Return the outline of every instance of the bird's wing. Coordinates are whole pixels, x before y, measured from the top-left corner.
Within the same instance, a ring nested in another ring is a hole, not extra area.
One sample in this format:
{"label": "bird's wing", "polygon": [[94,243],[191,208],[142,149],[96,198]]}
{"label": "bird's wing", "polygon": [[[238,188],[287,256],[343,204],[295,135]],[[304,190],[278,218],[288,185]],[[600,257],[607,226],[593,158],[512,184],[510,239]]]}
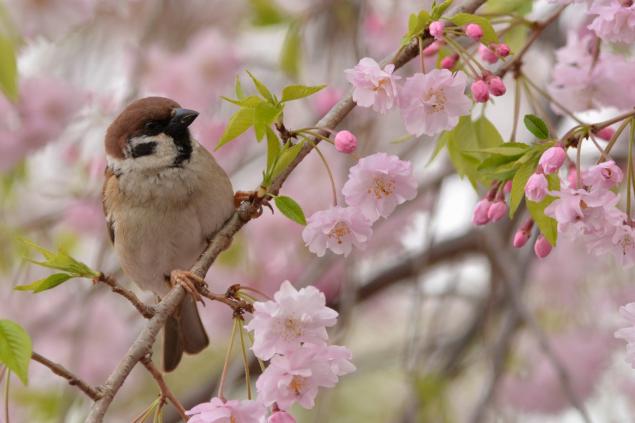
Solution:
{"label": "bird's wing", "polygon": [[114,194],[117,189],[117,176],[108,168],[106,168],[105,175],[105,179],[102,191],[102,204],[107,226],[109,237],[112,243],[114,244],[115,240],[114,224],[115,225],[114,217],[111,211]]}

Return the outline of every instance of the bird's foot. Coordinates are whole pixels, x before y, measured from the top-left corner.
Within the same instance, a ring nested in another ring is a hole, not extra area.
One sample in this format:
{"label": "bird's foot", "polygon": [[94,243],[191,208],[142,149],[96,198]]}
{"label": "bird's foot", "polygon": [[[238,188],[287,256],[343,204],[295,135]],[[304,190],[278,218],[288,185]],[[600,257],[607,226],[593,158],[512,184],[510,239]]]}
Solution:
{"label": "bird's foot", "polygon": [[190,294],[196,302],[204,303],[203,299],[199,291],[199,287],[202,287],[206,285],[205,281],[197,275],[189,271],[181,270],[173,270],[170,275],[170,282],[172,286],[180,285],[184,288],[186,292]]}
{"label": "bird's foot", "polygon": [[256,191],[237,191],[234,195],[234,204],[237,209],[242,202],[249,201],[247,202],[254,203],[255,200],[259,200],[259,204],[257,210],[253,213],[252,218],[256,218],[261,216],[263,212],[263,206],[268,207],[273,214],[273,209],[269,201],[270,197],[263,189]]}

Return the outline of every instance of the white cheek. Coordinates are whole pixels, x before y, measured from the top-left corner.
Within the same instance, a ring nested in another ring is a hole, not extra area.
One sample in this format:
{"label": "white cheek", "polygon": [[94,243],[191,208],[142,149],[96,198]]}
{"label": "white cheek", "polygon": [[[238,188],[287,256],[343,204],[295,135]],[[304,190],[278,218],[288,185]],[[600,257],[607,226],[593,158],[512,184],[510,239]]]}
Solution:
{"label": "white cheek", "polygon": [[160,134],[155,136],[144,136],[133,138],[129,141],[131,147],[142,143],[155,142],[156,146],[154,153],[150,155],[134,158],[116,159],[108,156],[108,165],[117,173],[139,172],[160,170],[161,168],[171,167],[178,153],[176,146],[172,138],[164,134]]}

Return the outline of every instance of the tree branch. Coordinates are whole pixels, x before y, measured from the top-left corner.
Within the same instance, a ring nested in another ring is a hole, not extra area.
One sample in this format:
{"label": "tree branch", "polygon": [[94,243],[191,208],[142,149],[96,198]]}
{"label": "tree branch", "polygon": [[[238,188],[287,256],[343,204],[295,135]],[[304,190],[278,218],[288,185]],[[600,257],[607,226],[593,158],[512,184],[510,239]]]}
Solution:
{"label": "tree branch", "polygon": [[148,319],[154,316],[155,311],[153,307],[146,304],[142,301],[131,291],[119,285],[116,279],[101,272],[98,277],[94,278],[92,282],[99,283],[103,283],[109,286],[113,292],[126,298],[139,312],[142,316]]}
{"label": "tree branch", "polygon": [[98,389],[96,389],[80,379],[61,365],[50,360],[41,355],[33,351],[31,359],[50,369],[53,373],[67,380],[70,385],[75,386],[91,399],[97,401],[101,398],[101,394]]}
{"label": "tree branch", "polygon": [[182,419],[186,422],[189,420],[184,407],[168,387],[160,371],[156,367],[152,361],[150,353],[141,359],[142,364],[143,364],[154,379],[159,387],[163,401],[166,399],[170,401],[178,412]]}
{"label": "tree branch", "polygon": [[[94,403],[87,418],[86,423],[96,423],[101,422],[114,397],[133,368],[150,350],[158,333],[163,327],[169,315],[173,313],[185,295],[185,291],[182,286],[176,285],[162,300],[155,308],[155,313],[136,339],[122,360],[102,387],[103,397]],[[251,202],[243,202],[236,211],[213,237],[209,245],[191,269],[192,272],[203,278],[220,253],[229,246],[234,235],[254,216],[265,201],[265,197],[257,197]],[[356,107],[350,93],[335,105],[315,126],[327,128],[334,128]],[[284,171],[274,180],[269,188],[270,193],[277,194],[289,175],[310,152],[313,148],[312,143],[306,143],[296,157]],[[398,69],[418,55],[418,42],[414,40],[397,52],[391,61]],[[486,0],[472,0],[459,10],[473,13]],[[315,138],[313,144],[318,144],[320,140]],[[432,40],[428,38],[425,43],[430,44]]]}

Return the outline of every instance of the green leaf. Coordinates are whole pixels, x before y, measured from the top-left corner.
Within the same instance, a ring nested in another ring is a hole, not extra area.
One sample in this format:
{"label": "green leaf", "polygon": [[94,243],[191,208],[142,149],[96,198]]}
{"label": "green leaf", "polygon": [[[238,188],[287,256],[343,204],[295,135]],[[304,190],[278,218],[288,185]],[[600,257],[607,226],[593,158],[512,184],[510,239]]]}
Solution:
{"label": "green leaf", "polygon": [[310,96],[314,94],[323,89],[326,85],[313,86],[295,85],[291,85],[284,88],[282,92],[282,97],[281,102],[284,102],[299,99]]}
{"label": "green leaf", "polygon": [[20,285],[15,287],[16,290],[25,291],[33,291],[33,293],[38,293],[46,290],[51,289],[61,284],[74,277],[75,276],[65,273],[55,273],[43,279],[38,280],[30,284],[26,285]]}
{"label": "green leaf", "polygon": [[437,20],[442,17],[443,14],[451,4],[452,4],[453,0],[446,0],[439,4],[435,4],[432,8],[431,15],[431,19],[433,20]]}
{"label": "green leaf", "polygon": [[528,27],[523,25],[514,25],[507,30],[502,37],[504,42],[508,45],[512,53],[512,54],[521,50],[526,43],[528,37],[529,31]]}
{"label": "green leaf", "polygon": [[243,107],[233,114],[228,123],[228,124],[215,149],[216,150],[220,149],[222,146],[238,137],[250,128],[254,123],[254,109]]}
{"label": "green leaf", "polygon": [[426,164],[426,166],[430,164],[447,145],[450,138],[448,131],[445,131],[438,137],[436,145],[434,149],[430,158]]}
{"label": "green leaf", "polygon": [[529,115],[525,115],[523,120],[525,125],[529,131],[539,139],[546,139],[549,137],[549,133],[548,128],[546,124],[543,120],[536,116],[531,114],[527,114]]}
{"label": "green leaf", "polygon": [[270,0],[249,0],[253,15],[252,23],[256,26],[266,26],[275,25],[284,22],[287,18],[283,12],[278,7],[274,1]]}
{"label": "green leaf", "polygon": [[[244,93],[239,75],[236,75],[235,80],[235,85],[234,89],[236,97],[236,98],[240,100],[244,98]],[[222,97],[229,101],[233,102],[233,100]]]}
{"label": "green leaf", "polygon": [[11,100],[17,99],[18,92],[17,79],[18,77],[15,47],[13,41],[5,34],[0,33],[0,88],[7,98]]}
{"label": "green leaf", "polygon": [[504,143],[503,139],[496,127],[484,116],[474,122],[474,128],[476,132],[477,142],[479,146],[486,148],[492,148],[503,145]]}
{"label": "green leaf", "polygon": [[402,46],[408,43],[414,38],[420,36],[427,27],[432,20],[432,17],[426,11],[422,11],[418,13],[414,13],[409,16],[408,27],[408,33],[403,37],[402,42]]}
{"label": "green leaf", "polygon": [[27,332],[18,324],[9,320],[0,320],[0,362],[17,375],[25,386],[28,382],[28,369],[31,358],[32,350],[32,344],[31,339]]}
{"label": "green leaf", "polygon": [[222,99],[238,106],[248,108],[254,108],[260,104],[266,102],[262,98],[254,95],[255,96],[249,96],[237,99],[233,99],[223,96],[221,96]]}
{"label": "green leaf", "polygon": [[499,42],[496,32],[487,18],[485,17],[467,13],[458,13],[450,18],[451,22],[458,26],[464,26],[470,23],[474,23],[479,25],[483,31],[483,37],[481,38],[481,42],[486,45]]}
{"label": "green leaf", "polygon": [[269,127],[266,128],[267,144],[267,168],[266,174],[270,174],[273,169],[274,164],[280,153],[281,147],[280,142],[277,136],[273,130]]}
{"label": "green leaf", "polygon": [[510,14],[514,13],[522,15],[525,15],[532,11],[533,1],[531,0],[488,0],[483,7],[485,13],[492,14]]}
{"label": "green leaf", "polygon": [[282,173],[297,156],[304,144],[304,142],[298,142],[297,144],[289,146],[289,144],[285,144],[285,147],[280,155],[273,168],[271,175],[272,180]]}
{"label": "green leaf", "polygon": [[527,152],[530,148],[528,144],[520,143],[510,142],[499,145],[501,146],[480,149],[474,150],[466,150],[465,153],[486,154],[497,154],[507,156],[520,156]]}
{"label": "green leaf", "polygon": [[265,85],[260,81],[248,70],[247,69],[247,74],[249,75],[253,82],[257,90],[263,97],[264,98],[272,104],[275,104],[276,102],[273,95]]}
{"label": "green leaf", "polygon": [[[551,196],[547,196],[540,202],[526,201],[527,208],[530,214],[540,231],[553,247],[555,246],[557,241],[557,221],[554,219],[544,214],[544,209],[557,198]],[[559,190],[559,177],[555,174],[551,174],[547,176],[549,188],[551,190]]]}
{"label": "green leaf", "polygon": [[289,27],[282,47],[279,61],[281,70],[293,79],[297,79],[299,74],[300,64],[301,38],[299,25],[293,22]]}
{"label": "green leaf", "polygon": [[306,219],[303,211],[300,205],[296,201],[289,197],[285,196],[278,196],[274,200],[277,208],[287,217],[291,220],[297,223],[302,225],[306,225]]}
{"label": "green leaf", "polygon": [[254,112],[254,123],[260,123],[266,125],[270,125],[279,117],[282,112],[282,106],[275,106],[271,104],[263,102],[255,107]]}
{"label": "green leaf", "polygon": [[26,259],[35,264],[45,267],[63,271],[69,273],[73,276],[79,277],[92,278],[96,277],[100,274],[93,270],[85,264],[76,260],[65,252],[63,251],[52,252],[28,240],[22,240],[23,244],[28,248],[33,249],[37,251],[44,256],[45,261],[37,261],[30,259]]}
{"label": "green leaf", "polygon": [[254,130],[257,141],[260,142],[266,134],[266,130],[267,126],[261,123],[258,122],[254,124]]}
{"label": "green leaf", "polygon": [[512,189],[510,193],[509,212],[510,219],[513,217],[524,197],[524,192],[525,186],[529,178],[534,172],[536,168],[536,162],[532,161],[524,164],[517,170],[512,180]]}

